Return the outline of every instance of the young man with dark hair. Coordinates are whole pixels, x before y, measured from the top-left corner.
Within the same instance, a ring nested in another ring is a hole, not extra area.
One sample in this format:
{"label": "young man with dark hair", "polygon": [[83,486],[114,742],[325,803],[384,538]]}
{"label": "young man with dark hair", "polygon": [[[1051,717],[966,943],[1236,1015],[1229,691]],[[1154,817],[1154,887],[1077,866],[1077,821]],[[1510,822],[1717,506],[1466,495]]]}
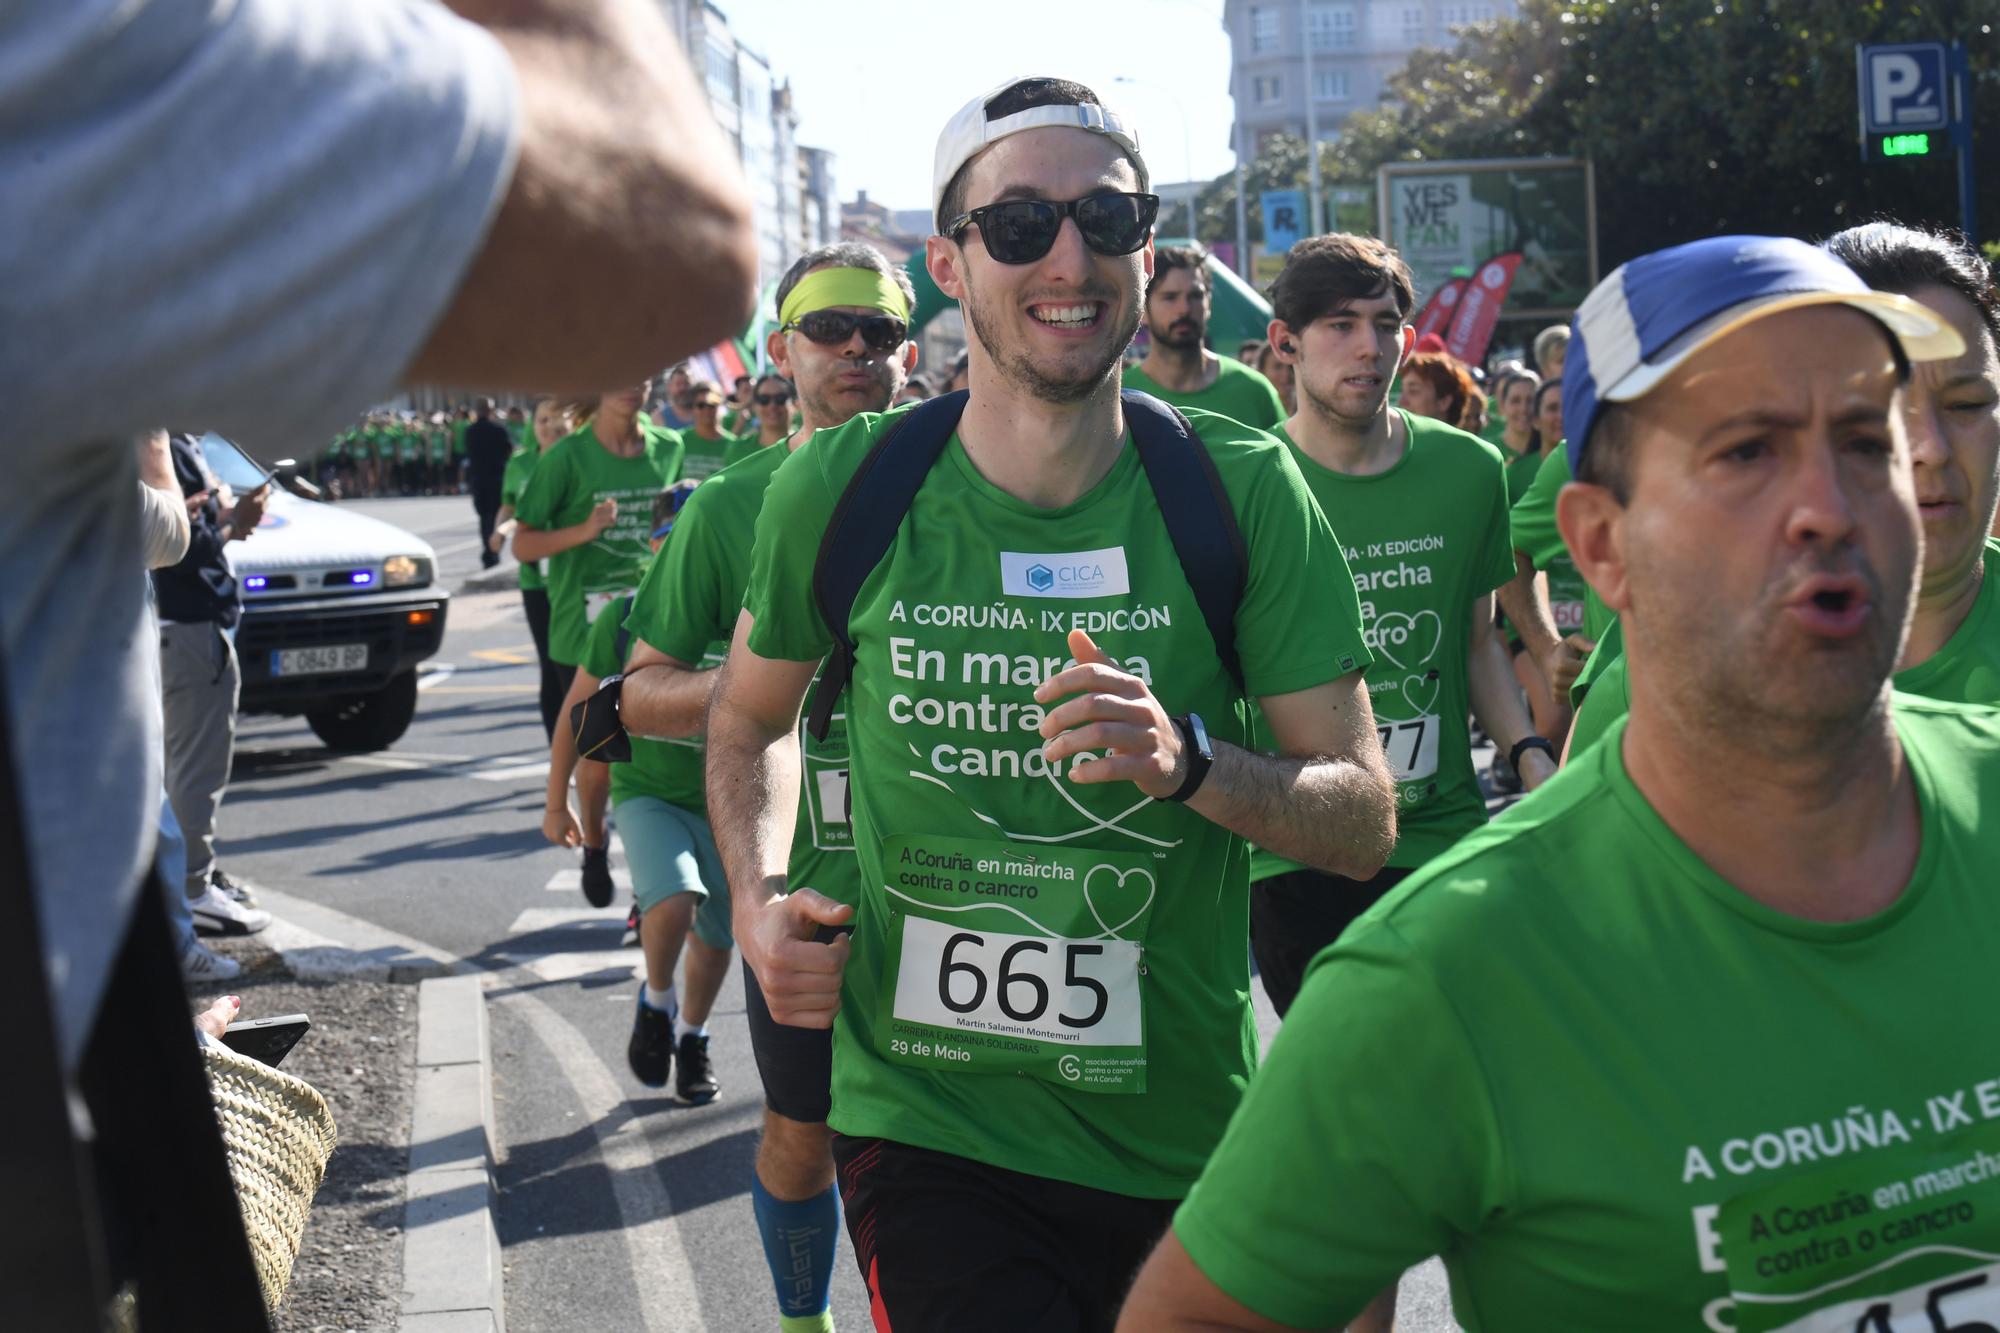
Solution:
{"label": "young man with dark hair", "polygon": [[711,381],[701,380],[690,385],[688,399],[694,423],[679,434],[684,450],[683,477],[700,481],[718,471],[726,464],[728,453],[736,438],[725,431],[722,424],[726,403],[719,387]]}
{"label": "young man with dark hair", "polygon": [[1205,346],[1212,283],[1206,270],[1207,253],[1198,247],[1158,247],[1155,252],[1155,270],[1147,286],[1144,321],[1151,341],[1145,360],[1125,373],[1124,387],[1141,390],[1175,406],[1200,408],[1263,430],[1274,427],[1287,416],[1277,390],[1265,377],[1241,360],[1220,357]]}
{"label": "young man with dark hair", "polygon": [[[1270,437],[1201,411],[1188,414],[1217,474],[1201,501],[1235,516],[1248,556],[1230,644],[1212,637],[1128,428],[1147,407],[1120,399],[1119,364],[1140,317],[1156,208],[1131,124],[1079,85],[1033,78],[1009,83],[963,107],[941,134],[932,172],[940,233],[926,243],[929,274],[964,308],[970,339],[970,392],[820,431],[780,465],[763,498],[743,609],[708,716],[709,806],[731,882],[738,942],[777,1023],[834,1029],[832,1124],[843,1199],[879,1327],[1084,1329],[1108,1326],[1129,1276],[1228,1121],[1256,1053],[1248,1005],[1246,836],[1349,876],[1372,875],[1393,842],[1393,793],[1359,672],[1368,662],[1344,560],[1294,466]],[[788,877],[800,778],[799,707],[838,634],[852,637],[845,715],[859,902],[839,903]],[[821,535],[880,439],[963,411],[920,477],[885,554],[847,609],[822,612],[813,587]],[[1280,757],[1251,750],[1239,710],[1246,696],[1261,698]],[[821,928],[853,924],[852,938],[827,942]]]}
{"label": "young man with dark hair", "polygon": [[1260,851],[1252,859],[1251,937],[1263,983],[1281,1015],[1289,1009],[1310,960],[1395,885],[1486,821],[1466,720],[1470,712],[1502,752],[1520,757],[1533,787],[1556,772],[1552,746],[1534,732],[1515,692],[1511,661],[1494,628],[1493,592],[1513,577],[1503,465],[1498,451],[1472,434],[1388,404],[1388,387],[1409,357],[1415,334],[1406,322],[1415,300],[1408,268],[1394,250],[1372,238],[1337,234],[1310,238],[1295,246],[1274,285],[1270,345],[1294,369],[1300,410],[1276,430],[1343,546],[1358,589],[1365,637],[1376,661],[1366,674],[1379,730],[1399,787],[1398,842],[1384,869],[1363,883],[1307,869]]}
{"label": "young man with dark hair", "polygon": [[[1871,291],[1839,261],[1797,240],[1733,235],[1640,256],[1610,275],[1580,306],[1565,365],[1563,421],[1580,480],[1561,493],[1560,522],[1580,568],[1621,616],[1633,684],[1631,716],[1522,805],[1413,878],[1319,957],[1238,1118],[1132,1293],[1122,1326],[1146,1332],[1338,1326],[1411,1261],[1443,1254],[1460,1316],[1483,1327],[1654,1330],[1975,1328],[2000,1316],[1991,1255],[2000,1249],[1994,958],[2000,927],[1992,870],[2000,834],[2000,714],[1890,692],[1920,571],[1921,524],[1903,418],[1905,368],[1959,356],[1963,343],[1943,318],[1909,299]],[[1622,451],[1621,487],[1595,475],[1591,455],[1606,442]]]}
{"label": "young man with dark hair", "polygon": [[[768,335],[767,350],[777,368],[797,381],[805,407],[800,429],[702,485],[678,520],[672,543],[641,586],[630,624],[636,633],[619,703],[621,718],[637,734],[699,738],[721,673],[709,668],[725,654],[750,580],[752,539],[770,480],[793,451],[820,431],[840,426],[859,412],[883,412],[916,362],[917,347],[907,336],[912,293],[906,276],[871,247],[849,242],[809,252],[779,283],[778,328]],[[831,1102],[832,1032],[776,1022],[748,962],[743,969],[752,1045],[765,1089],[766,1107],[750,1195],[777,1294],[783,1333],[825,1333],[839,1218],[828,1117]],[[846,802],[848,752],[843,726],[804,744],[797,819],[788,868],[790,881],[837,903],[856,904],[861,886]],[[781,375],[768,375],[756,387],[760,398],[790,387]],[[789,421],[789,393],[783,403],[759,405],[768,418]],[[788,540],[810,543],[817,534],[801,530]]]}

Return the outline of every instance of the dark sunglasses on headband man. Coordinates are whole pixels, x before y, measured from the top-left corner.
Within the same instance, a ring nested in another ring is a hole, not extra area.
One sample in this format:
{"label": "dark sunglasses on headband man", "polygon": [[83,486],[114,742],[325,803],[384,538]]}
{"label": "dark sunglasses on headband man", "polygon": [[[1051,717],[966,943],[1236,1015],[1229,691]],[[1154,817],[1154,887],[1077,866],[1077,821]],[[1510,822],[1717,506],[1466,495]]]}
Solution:
{"label": "dark sunglasses on headband man", "polygon": [[760,406],[777,406],[791,402],[791,394],[782,390],[778,392],[769,394],[760,392],[754,395],[754,402]]}
{"label": "dark sunglasses on headband man", "polygon": [[850,339],[858,328],[868,349],[877,352],[893,350],[906,340],[908,327],[905,321],[888,315],[872,314],[863,315],[837,310],[815,310],[803,314],[781,327],[782,332],[798,331],[813,342],[825,345],[838,345]]}
{"label": "dark sunglasses on headband man", "polygon": [[986,251],[996,262],[1012,265],[1032,263],[1045,257],[1053,246],[1065,217],[1074,219],[1085,243],[1095,252],[1109,256],[1132,254],[1144,245],[1157,216],[1160,199],[1156,194],[1136,192],[1102,192],[1064,203],[1027,199],[1002,201],[971,210],[949,221],[940,233],[954,239],[969,225],[978,224]]}

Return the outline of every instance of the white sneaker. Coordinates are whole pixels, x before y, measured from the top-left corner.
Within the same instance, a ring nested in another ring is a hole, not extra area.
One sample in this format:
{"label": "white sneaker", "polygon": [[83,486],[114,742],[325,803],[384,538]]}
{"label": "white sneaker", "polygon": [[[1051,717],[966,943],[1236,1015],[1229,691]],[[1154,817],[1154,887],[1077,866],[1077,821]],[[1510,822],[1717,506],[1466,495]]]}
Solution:
{"label": "white sneaker", "polygon": [[180,965],[184,980],[190,983],[203,983],[233,980],[241,974],[242,966],[238,961],[216,953],[194,939],[181,954]]}
{"label": "white sneaker", "polygon": [[210,935],[248,935],[263,931],[272,920],[269,912],[256,908],[246,907],[237,902],[224,891],[212,883],[201,897],[190,900],[189,907],[197,932]]}

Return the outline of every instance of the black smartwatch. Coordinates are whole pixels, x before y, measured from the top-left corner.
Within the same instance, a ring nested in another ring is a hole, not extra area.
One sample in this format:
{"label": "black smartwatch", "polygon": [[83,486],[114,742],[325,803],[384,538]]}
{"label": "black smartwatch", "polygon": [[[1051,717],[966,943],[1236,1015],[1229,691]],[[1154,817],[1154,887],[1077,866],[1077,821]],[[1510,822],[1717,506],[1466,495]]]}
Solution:
{"label": "black smartwatch", "polygon": [[1549,739],[1536,735],[1530,735],[1516,742],[1509,752],[1509,765],[1517,775],[1520,771],[1520,760],[1524,753],[1530,750],[1539,750],[1549,758],[1553,765],[1559,759]]}
{"label": "black smartwatch", "polygon": [[1200,789],[1213,764],[1213,754],[1209,738],[1202,720],[1197,714],[1190,713],[1170,718],[1180,734],[1188,763],[1187,771],[1181,784],[1173,793],[1161,799],[1177,802],[1186,802]]}

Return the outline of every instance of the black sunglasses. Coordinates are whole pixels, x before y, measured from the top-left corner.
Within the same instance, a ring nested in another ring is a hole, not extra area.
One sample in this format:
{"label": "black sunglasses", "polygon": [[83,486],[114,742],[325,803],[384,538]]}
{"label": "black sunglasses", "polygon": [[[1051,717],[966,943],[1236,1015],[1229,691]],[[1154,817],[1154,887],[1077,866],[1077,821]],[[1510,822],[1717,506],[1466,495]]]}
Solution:
{"label": "black sunglasses", "polygon": [[806,313],[782,327],[781,331],[789,332],[795,329],[813,342],[825,345],[839,345],[849,340],[858,328],[868,349],[879,352],[891,350],[901,345],[907,337],[907,325],[903,320],[880,314],[859,315],[844,311],[820,310]]}
{"label": "black sunglasses", "polygon": [[955,238],[969,225],[978,224],[988,255],[997,262],[1014,265],[1036,262],[1050,253],[1065,218],[1073,218],[1086,245],[1099,254],[1115,256],[1133,253],[1143,246],[1155,222],[1160,200],[1156,194],[1133,192],[1103,192],[1065,203],[1036,200],[1009,200],[973,209],[949,222],[941,234]]}
{"label": "black sunglasses", "polygon": [[787,404],[790,400],[790,395],[785,393],[773,395],[758,393],[755,397],[755,402],[761,406],[773,406]]}

